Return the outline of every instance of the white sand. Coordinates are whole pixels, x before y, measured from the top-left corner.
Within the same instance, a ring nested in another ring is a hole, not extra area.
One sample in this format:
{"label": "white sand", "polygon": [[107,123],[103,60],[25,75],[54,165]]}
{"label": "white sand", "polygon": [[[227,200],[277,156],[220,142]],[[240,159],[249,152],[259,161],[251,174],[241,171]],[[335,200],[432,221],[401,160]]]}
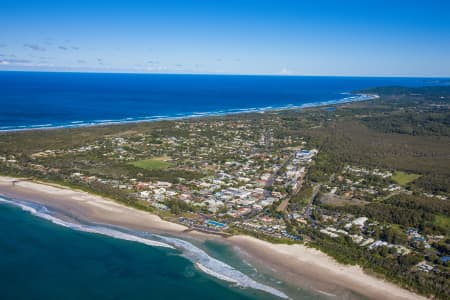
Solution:
{"label": "white sand", "polygon": [[[89,194],[85,192],[52,185],[27,181],[19,181],[12,187],[12,182],[18,179],[0,176],[0,194],[7,196],[44,204],[51,208],[60,209],[76,217],[89,221],[128,227],[132,229],[143,230],[151,232],[163,232],[173,234],[195,236],[196,238],[221,240],[237,248],[251,261],[258,262],[279,274],[282,278],[302,287],[306,286],[324,295],[332,296],[343,290],[350,290],[372,299],[427,299],[405,289],[365,273],[360,267],[340,264],[322,252],[298,244],[294,245],[273,244],[247,236],[235,236],[225,239],[220,237],[197,233],[187,233],[183,232],[187,227],[166,221],[155,215],[129,207],[99,196]],[[340,298],[346,298],[341,293]]]}
{"label": "white sand", "polygon": [[[229,237],[230,241],[246,252],[252,257],[264,263],[276,263],[270,266],[276,271],[280,270],[296,274],[309,275],[318,280],[322,280],[334,285],[340,286],[344,286],[356,292],[373,299],[427,299],[391,283],[365,273],[362,268],[358,266],[344,265],[337,262],[329,256],[318,250],[298,244],[293,245],[279,244],[274,244],[248,236],[241,236]],[[326,294],[333,294],[332,292],[322,291],[316,288],[316,291]]]}

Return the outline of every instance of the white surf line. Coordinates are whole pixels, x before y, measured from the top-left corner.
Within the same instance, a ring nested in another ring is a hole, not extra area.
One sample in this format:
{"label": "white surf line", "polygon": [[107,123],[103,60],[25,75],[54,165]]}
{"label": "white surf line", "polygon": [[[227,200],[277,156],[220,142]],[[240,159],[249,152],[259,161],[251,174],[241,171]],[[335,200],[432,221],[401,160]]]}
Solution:
{"label": "white surf line", "polygon": [[244,288],[250,288],[262,291],[284,299],[290,299],[284,292],[267,285],[258,282],[231,266],[215,258],[210,256],[203,250],[186,241],[181,239],[157,235],[156,236],[166,243],[172,245],[176,248],[182,251],[183,255],[196,265],[201,270],[209,275],[221,280],[233,283]]}
{"label": "white surf line", "polygon": [[55,224],[78,231],[86,232],[91,233],[98,234],[115,238],[123,240],[141,243],[149,246],[153,246],[174,249],[176,248],[165,243],[160,242],[125,233],[120,231],[105,227],[101,226],[94,226],[78,224],[65,221],[49,214],[47,209],[43,205],[39,210],[32,206],[19,201],[9,200],[0,197],[0,202],[9,204],[20,207],[24,211],[26,211],[33,215],[38,217],[49,221]]}
{"label": "white surf line", "polygon": [[315,290],[319,293],[325,295],[329,297],[337,297],[337,295],[330,293],[320,290]]}
{"label": "white surf line", "polygon": [[[261,113],[275,111],[273,112],[279,111],[314,107],[318,107],[326,105],[333,105],[361,101],[365,101],[378,98],[380,96],[373,94],[354,94],[354,96],[346,97],[338,99],[326,100],[319,102],[311,102],[298,105],[289,104],[276,107],[271,106],[258,108],[238,108],[207,112],[199,113],[192,112],[180,114],[177,113],[173,116],[161,116],[131,117],[119,119],[105,120],[68,121],[68,123],[52,124],[53,123],[38,125],[0,126],[0,132],[11,132],[24,131],[75,128],[128,124],[146,122],[152,122],[165,120],[170,121],[183,120],[187,119],[205,117],[224,116],[249,113]],[[351,94],[349,93],[341,93],[344,94]]]}
{"label": "white surf line", "polygon": [[207,268],[201,264],[199,263],[195,263],[195,264],[200,270],[209,275],[215,277],[224,281],[230,282],[235,284],[239,285],[239,283],[238,281],[234,279],[221,274],[213,271]]}
{"label": "white surf line", "polygon": [[209,275],[218,279],[232,283],[245,288],[250,288],[262,291],[284,299],[290,299],[286,294],[272,287],[259,283],[248,276],[225,263],[208,255],[205,251],[184,240],[144,232],[147,236],[154,237],[164,242],[157,241],[133,234],[127,233],[107,227],[94,225],[85,225],[68,222],[51,215],[45,206],[18,200],[11,200],[0,197],[0,203],[4,203],[20,207],[21,209],[30,213],[35,216],[49,221],[55,224],[75,230],[85,232],[103,235],[119,239],[141,243],[146,245],[180,250],[184,256],[197,266],[200,270]]}

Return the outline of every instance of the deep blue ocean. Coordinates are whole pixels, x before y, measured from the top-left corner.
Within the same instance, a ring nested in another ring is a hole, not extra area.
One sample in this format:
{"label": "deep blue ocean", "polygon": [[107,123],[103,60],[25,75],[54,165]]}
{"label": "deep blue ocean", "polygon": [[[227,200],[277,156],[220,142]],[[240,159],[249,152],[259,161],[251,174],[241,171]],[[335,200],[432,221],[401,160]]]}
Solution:
{"label": "deep blue ocean", "polygon": [[439,83],[439,80],[415,78],[336,77],[251,76],[198,75],[109,74],[75,73],[13,72],[0,72],[0,130],[54,127],[70,127],[117,122],[124,122],[144,120],[150,120],[219,114],[313,104],[338,101],[344,99],[355,100],[354,96],[346,94],[355,90],[379,86],[394,85],[419,86]]}

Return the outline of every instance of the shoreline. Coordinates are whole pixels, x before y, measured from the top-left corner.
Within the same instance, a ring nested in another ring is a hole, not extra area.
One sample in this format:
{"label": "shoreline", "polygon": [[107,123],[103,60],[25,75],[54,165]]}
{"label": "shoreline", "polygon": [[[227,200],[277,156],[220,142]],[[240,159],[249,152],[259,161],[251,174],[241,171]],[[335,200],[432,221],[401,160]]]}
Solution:
{"label": "shoreline", "polygon": [[[203,241],[208,240],[213,240],[225,243],[237,250],[239,255],[251,262],[273,271],[279,278],[302,288],[308,289],[324,296],[337,297],[348,299],[350,291],[372,299],[426,299],[426,298],[364,272],[361,267],[339,264],[334,259],[319,251],[300,244],[290,245],[274,244],[248,236],[240,235],[225,238],[218,236],[194,231],[186,232],[187,227],[164,220],[153,214],[120,204],[112,200],[77,190],[72,190],[62,186],[42,182],[26,181],[10,177],[0,176],[0,196],[26,200],[44,205],[73,217],[81,220],[113,225],[155,233],[163,233],[181,237],[187,237]],[[16,181],[13,187],[12,181]]]}
{"label": "shoreline", "polygon": [[234,115],[252,113],[261,113],[282,111],[299,109],[343,104],[371,100],[379,98],[379,96],[375,94],[354,94],[350,92],[344,92],[340,94],[347,96],[340,99],[326,100],[318,102],[309,102],[299,105],[290,105],[290,104],[278,107],[271,107],[273,106],[242,109],[237,108],[210,112],[195,112],[184,114],[175,114],[175,116],[157,116],[159,115],[144,117],[132,117],[123,119],[111,120],[72,121],[68,123],[58,124],[54,124],[50,123],[46,124],[13,126],[0,126],[0,134],[5,133],[9,133],[29,131],[43,130],[74,129],[99,126],[108,126],[134,124],[152,122],[185,120],[199,118],[217,117]]}

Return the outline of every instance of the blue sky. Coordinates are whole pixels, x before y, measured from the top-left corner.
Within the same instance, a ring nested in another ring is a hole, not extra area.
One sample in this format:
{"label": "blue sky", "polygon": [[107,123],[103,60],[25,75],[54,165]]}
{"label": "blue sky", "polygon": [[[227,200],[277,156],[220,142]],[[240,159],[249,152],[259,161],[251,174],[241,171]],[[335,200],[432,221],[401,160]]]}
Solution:
{"label": "blue sky", "polygon": [[182,0],[146,1],[130,0],[124,1],[0,0],[0,70],[92,71],[99,72],[199,73],[306,75],[417,76],[450,76],[450,1],[408,1],[398,0],[384,1],[320,0],[310,1],[256,0],[196,1]]}

